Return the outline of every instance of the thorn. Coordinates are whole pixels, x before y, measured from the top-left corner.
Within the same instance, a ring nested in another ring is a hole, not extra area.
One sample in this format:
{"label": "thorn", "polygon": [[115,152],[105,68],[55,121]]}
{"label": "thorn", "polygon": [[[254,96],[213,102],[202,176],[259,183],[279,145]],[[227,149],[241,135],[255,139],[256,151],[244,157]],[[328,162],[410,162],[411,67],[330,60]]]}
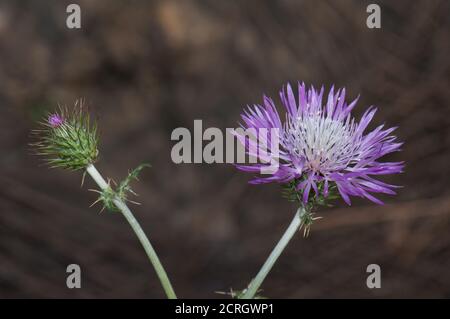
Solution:
{"label": "thorn", "polygon": [[97,200],[93,202],[90,206],[90,209],[92,207],[102,200],[103,199],[99,198]]}
{"label": "thorn", "polygon": [[215,291],[216,294],[227,295],[228,295],[228,293],[220,291]]}
{"label": "thorn", "polygon": [[138,194],[137,194],[130,188],[128,191],[135,196],[138,196]]}
{"label": "thorn", "polygon": [[85,178],[87,173],[85,170],[82,176],[82,179],[80,188],[82,188],[84,184]]}

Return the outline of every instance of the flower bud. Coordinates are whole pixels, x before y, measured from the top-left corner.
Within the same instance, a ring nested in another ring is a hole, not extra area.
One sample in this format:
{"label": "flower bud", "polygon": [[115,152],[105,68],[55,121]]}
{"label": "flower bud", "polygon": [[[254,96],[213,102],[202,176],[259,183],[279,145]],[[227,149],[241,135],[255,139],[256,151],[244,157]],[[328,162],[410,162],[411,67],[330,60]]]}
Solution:
{"label": "flower bud", "polygon": [[48,164],[52,167],[59,167],[72,170],[77,170],[84,169],[89,165],[95,163],[98,157],[98,137],[96,123],[91,123],[90,118],[88,113],[84,111],[82,103],[77,101],[72,111],[69,111],[65,108],[56,113],[50,114],[42,124],[42,128],[35,131],[39,141],[33,145],[37,150],[38,155],[45,156]]}

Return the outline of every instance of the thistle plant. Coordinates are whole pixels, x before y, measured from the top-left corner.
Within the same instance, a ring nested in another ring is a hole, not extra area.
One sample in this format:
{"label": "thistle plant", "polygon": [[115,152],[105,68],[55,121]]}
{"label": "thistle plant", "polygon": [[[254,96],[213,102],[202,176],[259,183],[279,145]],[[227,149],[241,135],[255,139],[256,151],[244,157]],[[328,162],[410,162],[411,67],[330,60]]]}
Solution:
{"label": "thistle plant", "polygon": [[250,181],[251,184],[278,183],[282,186],[283,196],[299,204],[291,223],[282,237],[257,275],[250,284],[238,297],[246,299],[253,298],[272,267],[293,236],[302,228],[304,236],[308,235],[314,221],[320,218],[315,215],[318,207],[331,205],[331,201],[341,197],[347,205],[351,205],[350,195],[365,198],[377,204],[384,204],[373,193],[394,195],[397,187],[374,178],[381,175],[402,173],[404,162],[381,162],[380,157],[399,150],[402,144],[391,134],[396,128],[386,128],[382,124],[369,132],[365,132],[377,109],[372,106],[366,110],[359,122],[350,114],[357,102],[358,98],[348,104],[345,100],[345,89],[334,91],[334,87],[329,91],[327,100],[323,102],[324,89],[317,91],[312,87],[307,89],[304,84],[298,84],[298,99],[289,84],[280,91],[281,102],[286,111],[286,120],[282,122],[273,100],[265,96],[263,105],[256,105],[247,108],[241,116],[243,121],[240,127],[258,132],[262,129],[277,129],[280,134],[276,152],[271,154],[266,151],[274,147],[268,143],[269,138],[248,140],[240,131],[235,133],[246,149],[247,154],[254,156],[258,159],[258,163],[246,165],[236,165],[239,170],[254,173],[269,172],[267,156],[279,164],[278,169],[269,175],[259,175]]}
{"label": "thistle plant", "polygon": [[130,194],[136,195],[130,185],[133,180],[137,180],[139,174],[142,169],[150,165],[143,164],[132,170],[124,180],[117,185],[110,179],[106,181],[93,164],[97,162],[99,155],[98,147],[99,139],[96,123],[90,120],[89,114],[84,108],[82,102],[77,101],[72,110],[62,107],[56,112],[48,115],[41,124],[41,128],[33,131],[37,139],[32,145],[36,150],[38,155],[42,155],[49,166],[53,168],[61,168],[76,171],[83,171],[83,181],[87,172],[101,189],[92,191],[99,193],[99,198],[94,204],[101,202],[104,209],[113,212],[119,212],[126,218],[142,245],[158,276],[165,293],[169,299],[177,299],[169,279],[153,247],[138,222],[129,208],[127,202],[137,203],[128,198]]}

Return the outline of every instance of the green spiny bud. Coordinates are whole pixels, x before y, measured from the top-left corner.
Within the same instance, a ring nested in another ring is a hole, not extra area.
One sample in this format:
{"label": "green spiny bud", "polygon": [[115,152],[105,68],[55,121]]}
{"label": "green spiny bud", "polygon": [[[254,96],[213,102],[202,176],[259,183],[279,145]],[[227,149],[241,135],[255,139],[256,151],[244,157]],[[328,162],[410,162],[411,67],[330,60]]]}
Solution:
{"label": "green spiny bud", "polygon": [[37,154],[45,156],[48,164],[52,167],[59,167],[72,170],[77,170],[84,169],[89,165],[95,163],[98,157],[98,136],[96,123],[91,123],[89,114],[83,110],[83,105],[81,101],[77,101],[72,111],[68,111],[67,108],[60,108],[60,111],[49,115],[46,120],[42,123],[42,128],[33,132],[38,136],[39,142],[32,144],[37,150]]}

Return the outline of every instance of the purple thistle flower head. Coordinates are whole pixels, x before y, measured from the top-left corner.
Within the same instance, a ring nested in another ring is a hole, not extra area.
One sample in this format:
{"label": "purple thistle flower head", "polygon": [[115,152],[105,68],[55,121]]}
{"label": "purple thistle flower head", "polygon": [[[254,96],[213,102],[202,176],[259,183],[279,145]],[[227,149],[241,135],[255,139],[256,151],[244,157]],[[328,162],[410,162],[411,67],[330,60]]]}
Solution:
{"label": "purple thistle flower head", "polygon": [[52,128],[56,128],[60,126],[64,123],[64,120],[62,116],[56,113],[52,114],[48,117],[48,123]]}
{"label": "purple thistle flower head", "polygon": [[[298,84],[298,97],[296,97],[289,83],[280,93],[281,101],[286,111],[286,119],[283,123],[272,99],[265,96],[263,106],[257,105],[248,108],[241,116],[243,120],[242,129],[260,130],[264,129],[279,129],[279,151],[270,155],[279,165],[277,170],[268,176],[258,176],[249,182],[255,184],[274,182],[293,185],[301,201],[306,204],[313,196],[327,198],[331,189],[336,189],[345,202],[350,205],[350,196],[364,197],[378,204],[383,203],[371,193],[395,194],[394,189],[398,187],[375,179],[376,176],[403,172],[403,162],[381,162],[380,158],[387,154],[400,150],[402,144],[391,134],[396,128],[384,128],[383,124],[368,133],[364,132],[374,116],[376,108],[368,108],[358,123],[350,114],[356,103],[358,98],[348,104],[345,101],[345,88],[335,91],[333,86],[329,92],[327,99],[323,101],[324,88],[318,91],[312,87],[307,89],[304,83]],[[247,153],[258,157],[258,163],[245,165],[236,165],[239,170],[250,172],[258,172],[267,167],[267,152],[271,147],[266,140],[257,142],[258,153],[254,151],[255,145],[245,140],[245,136],[235,132],[238,138],[245,146]]]}

